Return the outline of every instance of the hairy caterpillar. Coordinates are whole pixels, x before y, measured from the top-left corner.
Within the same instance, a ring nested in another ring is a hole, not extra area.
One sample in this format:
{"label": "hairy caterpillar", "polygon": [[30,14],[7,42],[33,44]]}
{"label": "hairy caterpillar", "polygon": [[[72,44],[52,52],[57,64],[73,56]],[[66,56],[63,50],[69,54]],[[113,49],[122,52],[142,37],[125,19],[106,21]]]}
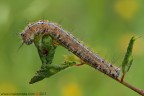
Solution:
{"label": "hairy caterpillar", "polygon": [[118,79],[120,72],[119,68],[118,68],[111,64],[107,62],[96,54],[94,53],[85,46],[79,42],[76,38],[67,32],[58,25],[54,23],[43,20],[36,22],[28,25],[21,34],[23,40],[23,44],[24,43],[28,45],[32,44],[35,36],[38,35],[47,35],[51,36],[54,40],[67,49],[77,56],[86,63],[91,66],[108,75],[109,76],[114,77],[112,78]]}

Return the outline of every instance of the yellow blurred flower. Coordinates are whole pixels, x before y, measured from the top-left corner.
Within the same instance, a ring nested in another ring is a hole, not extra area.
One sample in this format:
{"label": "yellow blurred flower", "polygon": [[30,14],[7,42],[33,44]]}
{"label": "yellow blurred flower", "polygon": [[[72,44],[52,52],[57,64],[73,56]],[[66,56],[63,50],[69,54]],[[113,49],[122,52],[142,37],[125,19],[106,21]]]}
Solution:
{"label": "yellow blurred flower", "polygon": [[82,93],[80,88],[77,84],[73,83],[69,84],[63,87],[62,92],[62,96],[82,96]]}
{"label": "yellow blurred flower", "polygon": [[1,81],[0,86],[0,93],[16,93],[17,91],[17,87],[12,83],[10,82],[6,82],[2,83]]}
{"label": "yellow blurred flower", "polygon": [[137,0],[117,0],[115,3],[114,7],[116,12],[123,18],[127,20],[131,20],[134,16],[136,12],[138,9],[138,4]]}

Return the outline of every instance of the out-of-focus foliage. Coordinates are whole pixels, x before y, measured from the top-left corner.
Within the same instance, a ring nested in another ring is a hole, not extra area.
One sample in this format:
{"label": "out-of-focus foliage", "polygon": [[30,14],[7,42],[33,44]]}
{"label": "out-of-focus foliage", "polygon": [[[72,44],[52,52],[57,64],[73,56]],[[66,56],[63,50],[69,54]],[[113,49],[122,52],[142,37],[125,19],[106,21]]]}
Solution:
{"label": "out-of-focus foliage", "polygon": [[[0,65],[0,93],[5,92],[23,92],[28,93],[33,92],[37,94],[40,92],[46,92],[47,96],[116,96],[138,96],[138,94],[119,84],[113,80],[90,67],[85,65],[81,67],[73,67],[62,72],[48,79],[46,79],[41,82],[31,85],[28,83],[30,79],[34,74],[37,69],[41,66],[41,62],[36,49],[34,45],[28,46],[24,45],[19,51],[18,48],[21,43],[21,39],[19,34],[24,28],[28,23],[33,22],[44,19],[58,23],[66,30],[67,30],[80,40],[81,40],[94,51],[107,60],[113,63],[118,66],[121,64],[127,46],[130,38],[132,35],[136,35],[140,36],[143,35],[144,29],[144,11],[143,0],[0,0]],[[144,89],[143,81],[144,81],[143,71],[144,66],[143,61],[144,53],[143,46],[144,48],[143,37],[138,39],[134,47],[133,57],[134,59],[133,66],[125,78],[125,80],[134,85],[140,88]],[[56,51],[53,63],[58,64],[62,63],[64,60],[64,55],[71,55],[65,48],[59,47]]]}

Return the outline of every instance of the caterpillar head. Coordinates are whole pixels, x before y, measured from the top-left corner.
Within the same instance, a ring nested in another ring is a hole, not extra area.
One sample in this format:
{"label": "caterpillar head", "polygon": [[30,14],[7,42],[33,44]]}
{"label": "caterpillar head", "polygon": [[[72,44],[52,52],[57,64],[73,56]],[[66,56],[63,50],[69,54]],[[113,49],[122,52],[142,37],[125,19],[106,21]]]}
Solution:
{"label": "caterpillar head", "polygon": [[35,36],[39,35],[39,37],[41,33],[42,35],[46,27],[48,27],[48,25],[43,23],[45,22],[44,21],[40,21],[38,22],[37,22],[29,24],[28,25],[21,34],[21,35],[23,42],[24,43],[28,45],[32,44],[34,41]]}
{"label": "caterpillar head", "polygon": [[33,39],[30,33],[29,35],[27,32],[23,32],[19,35],[21,35],[23,42],[24,43],[28,45],[32,44],[33,43]]}

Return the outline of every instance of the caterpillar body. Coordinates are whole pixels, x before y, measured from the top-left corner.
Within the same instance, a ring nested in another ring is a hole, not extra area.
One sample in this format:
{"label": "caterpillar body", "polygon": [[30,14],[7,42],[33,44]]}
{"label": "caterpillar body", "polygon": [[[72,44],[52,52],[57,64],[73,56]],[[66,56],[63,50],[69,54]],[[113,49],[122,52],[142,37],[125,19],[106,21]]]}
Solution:
{"label": "caterpillar body", "polygon": [[23,31],[21,34],[23,42],[24,43],[28,45],[32,44],[35,36],[40,34],[44,35],[48,35],[52,37],[54,40],[67,49],[77,56],[86,63],[91,66],[108,75],[109,76],[114,77],[112,78],[118,79],[120,72],[119,68],[107,62],[96,54],[89,49],[78,41],[75,37],[67,32],[62,28],[58,25],[54,23],[46,21],[47,20],[42,20],[28,25]]}

